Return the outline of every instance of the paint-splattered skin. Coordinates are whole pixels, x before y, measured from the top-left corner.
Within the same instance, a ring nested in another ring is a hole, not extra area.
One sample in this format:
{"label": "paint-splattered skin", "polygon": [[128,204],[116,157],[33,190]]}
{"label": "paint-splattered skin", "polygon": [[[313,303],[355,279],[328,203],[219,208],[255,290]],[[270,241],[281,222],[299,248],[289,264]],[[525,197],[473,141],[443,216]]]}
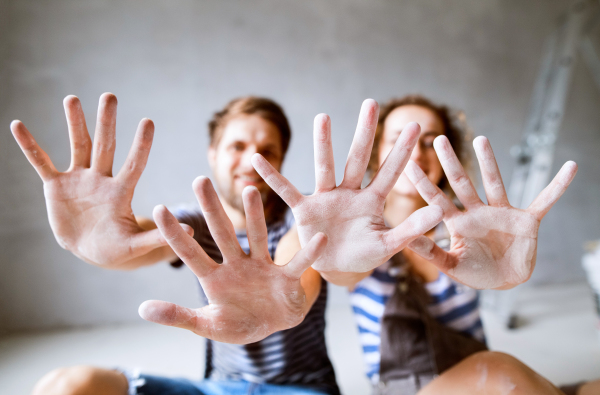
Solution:
{"label": "paint-splattered skin", "polygon": [[[444,372],[418,392],[418,395],[461,395],[465,394],[474,395],[554,395],[565,394],[546,379],[514,357],[500,352],[490,351],[485,351],[471,355]],[[587,392],[578,392],[582,395]],[[592,394],[597,392],[588,392]]]}
{"label": "paint-splattered skin", "polygon": [[420,255],[434,264],[442,271],[463,284],[479,289],[507,289],[527,281],[534,270],[536,259],[538,230],[542,218],[565,191],[577,172],[577,165],[573,162],[567,162],[548,186],[526,210],[514,208],[509,203],[490,143],[485,137],[475,138],[474,145],[480,167],[488,204],[482,202],[445,136],[439,136],[434,142],[434,146],[451,186],[464,207],[464,211],[459,210],[449,198],[429,180],[416,163],[410,161],[404,171],[425,200],[430,204],[439,205],[444,211],[444,221],[451,235],[451,247],[449,252],[443,251],[428,238],[421,237],[408,246]]}
{"label": "paint-splattered skin", "polygon": [[385,199],[403,170],[418,139],[420,131],[418,124],[412,122],[406,126],[386,160],[368,187],[360,189],[367,168],[376,128],[379,108],[375,101],[368,99],[363,102],[354,139],[350,150],[342,183],[336,187],[331,138],[331,125],[327,115],[318,115],[315,119],[314,139],[315,149],[316,187],[314,195],[304,196],[258,154],[253,155],[252,162],[256,170],[271,187],[291,208],[296,218],[301,245],[305,245],[312,236],[319,232],[327,233],[329,241],[324,253],[312,267],[323,272],[343,272],[366,273],[383,263],[413,240],[435,226],[442,218],[442,211],[439,207],[431,206],[417,211],[396,228],[390,229],[385,225],[383,214]]}
{"label": "paint-splattered skin", "polygon": [[268,252],[268,238],[263,208],[259,191],[254,187],[245,187],[243,194],[243,202],[246,214],[248,239],[250,247],[250,254],[244,253],[237,240],[233,226],[226,214],[210,181],[205,177],[197,177],[193,186],[211,234],[223,256],[223,264],[218,264],[208,257],[200,245],[180,227],[175,217],[162,205],[155,208],[154,217],[160,231],[176,253],[197,276],[210,304],[200,309],[192,309],[161,301],[146,301],[140,307],[139,312],[144,319],[161,324],[187,329],[201,336],[222,342],[244,344],[256,342],[275,332],[293,327],[301,323],[311,307],[301,283],[302,275],[322,252],[327,242],[325,235],[319,233],[283,267],[274,264]]}

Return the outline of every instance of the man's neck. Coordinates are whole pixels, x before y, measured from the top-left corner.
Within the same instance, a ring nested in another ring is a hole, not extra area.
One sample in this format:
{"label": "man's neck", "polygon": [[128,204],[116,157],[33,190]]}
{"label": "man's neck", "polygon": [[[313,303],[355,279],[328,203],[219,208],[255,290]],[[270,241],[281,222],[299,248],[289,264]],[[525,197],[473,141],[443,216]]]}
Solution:
{"label": "man's neck", "polygon": [[246,230],[246,221],[245,212],[241,211],[227,203],[224,199],[220,198],[221,203],[227,215],[231,221],[235,230]]}
{"label": "man's neck", "polygon": [[[246,230],[246,221],[245,212],[241,211],[227,203],[224,199],[220,198],[221,203],[227,216],[228,216],[232,223],[235,230]],[[268,224],[270,216],[270,210],[265,210],[264,213]]]}

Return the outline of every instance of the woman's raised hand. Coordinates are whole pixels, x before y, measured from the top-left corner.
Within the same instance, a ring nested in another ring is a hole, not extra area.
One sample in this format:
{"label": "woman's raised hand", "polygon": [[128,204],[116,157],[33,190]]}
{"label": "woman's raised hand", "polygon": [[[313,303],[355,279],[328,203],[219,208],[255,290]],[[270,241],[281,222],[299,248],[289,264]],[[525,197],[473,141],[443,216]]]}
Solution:
{"label": "woman's raised hand", "polygon": [[255,154],[252,159],[254,167],[272,189],[291,207],[297,224],[301,246],[305,245],[318,232],[326,233],[329,240],[324,252],[312,267],[324,272],[367,272],[382,264],[413,240],[426,232],[442,220],[442,211],[439,207],[431,206],[418,210],[396,228],[390,229],[384,223],[383,212],[385,199],[403,170],[419,137],[420,129],[418,124],[410,123],[405,127],[391,152],[369,186],[361,190],[361,185],[369,160],[377,125],[379,108],[374,100],[368,99],[363,102],[355,135],[350,149],[342,183],[336,186],[330,119],[322,113],[315,118],[314,129],[316,188],[313,195],[304,196],[285,178],[280,174],[259,154]]}
{"label": "woman's raised hand", "polygon": [[152,142],[154,130],[153,122],[146,118],[140,122],[130,151],[125,163],[117,175],[113,177],[112,172],[115,144],[117,100],[113,94],[105,93],[100,98],[94,143],[90,138],[79,99],[74,96],[65,97],[64,103],[71,146],[71,165],[65,173],[57,171],[47,154],[41,149],[25,126],[19,121],[12,121],[11,128],[13,135],[29,161],[36,170],[43,181],[49,221],[56,239],[60,245],[88,263],[115,269],[128,268],[126,263],[166,244],[158,229],[145,231],[137,223],[130,207],[135,187],[146,165]]}
{"label": "woman's raised hand", "polygon": [[159,229],[175,252],[198,278],[210,304],[202,308],[192,309],[161,301],[146,301],[140,307],[139,312],[144,319],[161,324],[187,329],[203,337],[226,343],[247,344],[261,340],[275,332],[293,327],[300,323],[310,308],[300,279],[303,273],[323,251],[327,243],[327,237],[321,233],[317,234],[284,267],[274,264],[268,251],[268,237],[263,208],[259,191],[254,187],[246,187],[242,195],[247,224],[247,233],[250,250],[248,256],[240,247],[232,224],[225,212],[210,181],[205,177],[199,177],[194,182],[193,187],[212,236],[223,256],[223,264],[218,264],[209,257],[195,239],[185,232],[171,213],[163,206],[157,206],[154,211],[154,218]]}
{"label": "woman's raised hand", "polygon": [[541,220],[566,190],[578,170],[574,162],[567,162],[551,182],[525,211],[510,205],[490,143],[486,137],[477,137],[473,143],[480,167],[488,205],[482,202],[445,136],[439,136],[434,142],[434,147],[451,186],[457,197],[464,206],[464,211],[459,210],[447,196],[429,180],[417,164],[411,161],[407,166],[405,172],[427,203],[443,207],[444,221],[451,235],[451,248],[447,253],[426,237],[420,237],[409,245],[411,249],[434,264],[442,271],[463,284],[479,289],[508,289],[527,281],[533,272],[536,261],[538,231]]}

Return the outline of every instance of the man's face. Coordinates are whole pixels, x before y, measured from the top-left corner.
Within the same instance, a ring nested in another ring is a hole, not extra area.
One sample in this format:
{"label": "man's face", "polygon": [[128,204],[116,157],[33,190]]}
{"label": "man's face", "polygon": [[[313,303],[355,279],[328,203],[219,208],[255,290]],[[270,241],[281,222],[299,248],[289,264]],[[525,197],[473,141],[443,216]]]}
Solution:
{"label": "man's face", "polygon": [[242,191],[247,186],[255,186],[260,192],[265,206],[274,192],[268,186],[255,170],[251,163],[252,154],[259,153],[276,169],[280,172],[283,156],[280,131],[275,125],[257,115],[239,115],[228,122],[225,126],[218,144],[209,148],[209,161],[217,187],[218,191],[223,199],[234,208],[243,212]]}

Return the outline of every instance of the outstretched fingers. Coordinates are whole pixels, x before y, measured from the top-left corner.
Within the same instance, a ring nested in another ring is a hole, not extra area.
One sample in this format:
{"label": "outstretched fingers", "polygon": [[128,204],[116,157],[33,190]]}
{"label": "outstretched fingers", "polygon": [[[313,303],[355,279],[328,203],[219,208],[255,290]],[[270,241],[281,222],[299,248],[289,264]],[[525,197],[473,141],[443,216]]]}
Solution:
{"label": "outstretched fingers", "polygon": [[385,198],[391,190],[404,169],[419,138],[420,132],[420,125],[415,122],[411,122],[404,127],[392,150],[375,176],[369,187],[373,189],[377,194]]}
{"label": "outstretched fingers", "polygon": [[425,233],[442,221],[444,213],[441,207],[437,206],[427,206],[416,211],[398,226],[390,230],[384,234],[384,244],[387,254],[391,256],[395,254],[404,248],[412,241]]}
{"label": "outstretched fingers", "polygon": [[162,236],[175,252],[197,277],[201,278],[207,275],[219,266],[211,259],[200,246],[182,227],[177,220],[168,210],[165,206],[160,205],[155,207],[153,214],[154,219]]}
{"label": "outstretched fingers", "polygon": [[154,133],[154,125],[152,121],[146,118],[141,120],[138,126],[131,149],[124,164],[116,177],[121,179],[126,186],[132,188],[136,185],[147,163],[152,144]]}
{"label": "outstretched fingers", "polygon": [[457,157],[447,137],[442,135],[437,137],[434,141],[434,148],[439,158],[444,171],[453,190],[458,198],[467,209],[484,204],[479,197],[471,181]]}
{"label": "outstretched fingers", "polygon": [[450,199],[442,190],[431,182],[423,171],[414,161],[410,160],[406,166],[405,173],[409,179],[426,202],[430,205],[436,205],[442,208],[444,212],[444,218],[447,219],[460,212],[453,202]]}
{"label": "outstretched fingers", "polygon": [[444,273],[456,266],[455,260],[453,256],[441,248],[431,239],[425,236],[420,236],[411,242],[408,246],[409,248],[420,256],[433,264]]}
{"label": "outstretched fingers", "polygon": [[313,236],[306,246],[296,253],[296,254],[288,264],[282,267],[288,276],[294,278],[300,278],[305,271],[319,258],[324,251],[327,244],[327,236],[323,233],[319,232]]}
{"label": "outstretched fingers", "polygon": [[314,120],[314,151],[315,169],[316,191],[328,191],[336,187],[334,160],[331,136],[331,122],[329,116],[325,114],[318,114]]}
{"label": "outstretched fingers", "polygon": [[97,117],[96,128],[93,145],[92,168],[104,175],[108,176],[112,176],[112,171],[114,156],[116,145],[116,126],[117,104],[117,99],[115,95],[110,93],[105,93],[100,97]]}
{"label": "outstretched fingers", "polygon": [[273,190],[293,209],[295,207],[300,203],[303,198],[302,194],[284,177],[260,154],[254,154],[251,159],[252,165],[258,173]]}
{"label": "outstretched fingers", "polygon": [[70,95],[64,98],[63,104],[67,120],[71,149],[71,164],[70,168],[81,167],[90,168],[92,142],[86,124],[85,118],[80,101],[76,96]]}
{"label": "outstretched fingers", "polygon": [[359,189],[367,169],[378,121],[379,107],[378,103],[372,99],[367,99],[362,103],[357,126],[351,147],[347,159],[343,180],[340,186],[353,189]]}
{"label": "outstretched fingers", "polygon": [[537,197],[526,210],[533,215],[540,221],[565,192],[577,173],[578,167],[576,163],[572,161],[568,161],[563,166],[551,182]]}
{"label": "outstretched fingers", "polygon": [[207,177],[201,176],[195,179],[193,183],[193,189],[200,205],[205,219],[211,234],[214,240],[222,254],[224,261],[229,257],[236,257],[244,254],[239,244],[231,221],[225,212],[216,192],[210,180]]}
{"label": "outstretched fingers", "polygon": [[268,236],[264,213],[264,209],[261,199],[260,193],[256,187],[247,186],[243,191],[242,195],[246,220],[247,233],[250,250],[252,256],[260,260],[270,259],[268,247]]}
{"label": "outstretched fingers", "polygon": [[52,163],[49,157],[39,146],[33,137],[21,121],[16,120],[11,123],[10,127],[13,135],[28,160],[35,169],[43,181],[47,181],[56,176],[58,172]]}
{"label": "outstretched fingers", "polygon": [[487,199],[489,205],[498,206],[509,206],[509,202],[499,169],[489,140],[485,136],[480,136],[474,139],[473,144],[480,168],[484,187]]}

